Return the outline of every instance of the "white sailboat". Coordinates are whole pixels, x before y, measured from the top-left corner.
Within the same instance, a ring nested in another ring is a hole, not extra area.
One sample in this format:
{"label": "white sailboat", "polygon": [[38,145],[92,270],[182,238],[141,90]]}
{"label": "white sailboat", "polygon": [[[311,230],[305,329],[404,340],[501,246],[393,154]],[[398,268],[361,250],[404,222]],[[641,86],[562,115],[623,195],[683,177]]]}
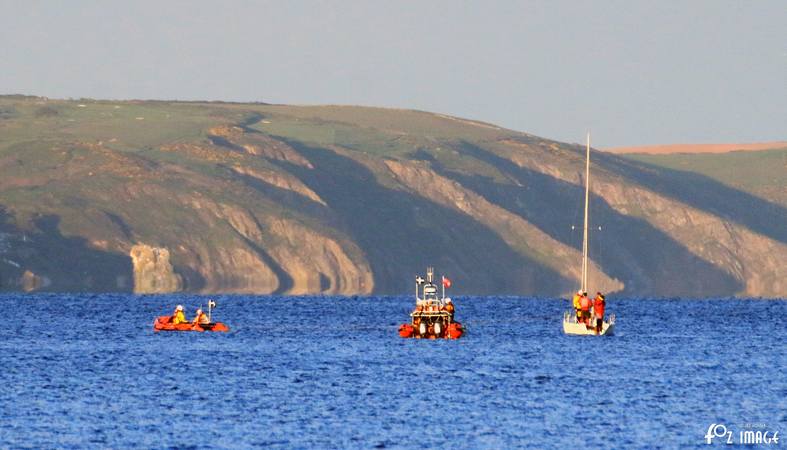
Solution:
{"label": "white sailboat", "polygon": [[[590,135],[589,132],[587,136],[586,153],[585,193],[584,210],[583,239],[583,252],[581,282],[581,292],[587,292],[588,267],[588,245],[589,201],[590,171]],[[605,318],[601,331],[597,333],[595,327],[589,327],[585,324],[577,321],[576,315],[573,310],[565,313],[563,319],[563,330],[565,334],[578,335],[614,335],[615,316],[611,315]],[[596,320],[593,316],[591,323]]]}

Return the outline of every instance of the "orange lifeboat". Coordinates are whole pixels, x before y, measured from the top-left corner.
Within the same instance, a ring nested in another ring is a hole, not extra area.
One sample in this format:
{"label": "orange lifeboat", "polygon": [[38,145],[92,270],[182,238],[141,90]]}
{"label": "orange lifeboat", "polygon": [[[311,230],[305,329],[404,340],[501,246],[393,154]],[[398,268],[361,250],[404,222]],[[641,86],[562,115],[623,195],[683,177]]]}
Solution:
{"label": "orange lifeboat", "polygon": [[171,323],[171,316],[160,316],[155,319],[153,326],[154,332],[163,331],[194,331],[203,332],[207,331],[216,332],[229,332],[229,327],[223,323],[219,322],[215,322],[207,324],[197,324],[187,323],[175,324]]}
{"label": "orange lifeboat", "polygon": [[453,321],[455,309],[450,298],[445,297],[445,289],[451,286],[451,282],[447,277],[442,277],[442,295],[438,297],[438,287],[434,282],[434,268],[428,267],[426,280],[420,276],[416,276],[416,308],[410,315],[412,319],[411,323],[402,324],[399,328],[399,335],[404,338],[435,339],[459,339],[464,333],[464,329],[460,323]]}
{"label": "orange lifeboat", "polygon": [[[229,332],[229,327],[223,323],[219,322],[211,322],[211,316],[212,310],[216,308],[216,302],[211,299],[208,302],[208,315],[204,316],[202,308],[197,309],[197,315],[202,317],[207,317],[209,323],[185,323],[173,324],[171,316],[160,316],[155,319],[153,326],[154,332],[165,331],[194,331],[203,332],[207,331],[214,332]],[[183,306],[178,304],[176,311],[183,311]]]}

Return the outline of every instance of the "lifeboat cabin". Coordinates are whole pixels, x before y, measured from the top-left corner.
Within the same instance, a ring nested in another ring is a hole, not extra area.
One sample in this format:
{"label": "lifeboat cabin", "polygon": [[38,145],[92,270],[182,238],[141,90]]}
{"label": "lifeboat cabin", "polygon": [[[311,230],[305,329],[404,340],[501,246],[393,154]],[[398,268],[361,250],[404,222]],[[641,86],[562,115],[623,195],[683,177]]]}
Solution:
{"label": "lifeboat cabin", "polygon": [[451,281],[445,277],[441,277],[441,293],[438,297],[438,286],[434,281],[434,269],[430,266],[427,270],[426,279],[420,276],[416,276],[416,309],[410,314],[412,323],[402,324],[399,329],[400,336],[404,338],[449,339],[457,339],[465,333],[461,323],[454,321],[455,307],[450,298],[445,297],[445,290],[451,286]]}

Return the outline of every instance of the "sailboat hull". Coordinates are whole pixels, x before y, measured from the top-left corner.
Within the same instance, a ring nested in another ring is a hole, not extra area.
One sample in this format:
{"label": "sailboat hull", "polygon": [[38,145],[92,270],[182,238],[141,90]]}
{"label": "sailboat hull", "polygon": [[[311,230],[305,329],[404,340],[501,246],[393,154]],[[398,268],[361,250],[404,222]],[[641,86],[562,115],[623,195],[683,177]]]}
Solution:
{"label": "sailboat hull", "polygon": [[615,326],[614,322],[604,321],[601,332],[597,334],[595,328],[595,327],[589,329],[584,323],[579,323],[570,319],[563,318],[563,328],[564,334],[575,335],[590,335],[609,336],[614,335],[614,330]]}

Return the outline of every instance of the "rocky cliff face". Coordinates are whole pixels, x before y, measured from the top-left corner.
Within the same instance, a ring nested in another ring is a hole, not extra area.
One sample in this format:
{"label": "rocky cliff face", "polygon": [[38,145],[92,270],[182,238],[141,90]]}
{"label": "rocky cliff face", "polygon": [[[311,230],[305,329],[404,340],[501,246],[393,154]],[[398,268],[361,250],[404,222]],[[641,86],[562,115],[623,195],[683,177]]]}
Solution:
{"label": "rocky cliff face", "polygon": [[[740,224],[692,206],[672,197],[632,183],[625,174],[615,173],[601,166],[597,166],[591,187],[593,193],[613,211],[623,216],[641,219],[666,236],[685,247],[688,254],[671,260],[669,264],[682,268],[692,265],[692,259],[703,262],[718,270],[715,275],[707,274],[696,281],[696,291],[722,295],[733,293],[754,296],[773,296],[784,290],[787,277],[787,265],[781,264],[779,255],[787,253],[787,244],[776,239],[755,232]],[[550,164],[542,159],[537,162],[515,151],[508,154],[511,160],[520,167],[525,167],[578,186],[583,183],[580,172],[562,170],[557,163]],[[684,276],[670,275],[672,285],[685,285],[689,282]],[[670,292],[649,281],[647,289]],[[657,279],[651,272],[650,279]],[[601,156],[602,161],[609,157]],[[658,252],[651,248],[650,253]]]}
{"label": "rocky cliff face", "polygon": [[[58,115],[37,117],[33,99],[0,99],[12,103],[19,115],[0,124],[0,290],[175,292],[179,291],[272,294],[357,294],[409,292],[413,275],[431,264],[455,280],[454,293],[562,295],[576,289],[579,279],[584,156],[581,148],[476,122],[422,112],[343,107],[316,108],[256,105],[94,102],[80,108],[68,101],[51,102]],[[780,296],[787,287],[787,267],[779,256],[787,253],[787,232],[773,225],[787,220],[784,208],[716,183],[594,152],[591,209],[591,289],[628,295],[716,296],[721,295]],[[160,117],[158,122],[134,119]]]}
{"label": "rocky cliff face", "polygon": [[29,292],[34,291],[43,287],[47,285],[46,280],[30,271],[31,270],[25,270],[20,279],[20,286],[24,292]]}
{"label": "rocky cliff face", "polygon": [[[204,199],[192,201],[191,205],[197,217],[210,228],[226,227],[233,233],[227,244],[220,246],[201,237],[193,236],[183,239],[178,251],[179,258],[192,276],[187,284],[196,289],[207,292],[226,291],[263,294],[284,293],[296,295],[309,293],[344,294],[371,293],[374,286],[369,267],[361,257],[351,257],[340,244],[324,234],[291,220],[260,216],[236,206],[216,203]],[[350,250],[360,253],[351,243],[346,243]]]}
{"label": "rocky cliff face", "polygon": [[[556,240],[522,218],[490,202],[481,196],[442,176],[421,164],[386,161],[385,163],[397,179],[410,189],[438,203],[454,209],[472,217],[497,233],[511,248],[526,247],[545,265],[569,280],[576,280],[580,278],[582,268],[576,263],[582,259],[582,253]],[[590,260],[589,277],[593,279],[595,288],[607,292],[621,291],[624,286],[622,282],[607,275],[594,262]]]}
{"label": "rocky cliff face", "polygon": [[130,253],[133,267],[134,281],[133,287],[135,293],[145,294],[154,293],[166,293],[179,291],[182,286],[181,278],[175,273],[170,261],[170,252],[165,248],[159,248],[143,244],[139,244],[132,247]]}

